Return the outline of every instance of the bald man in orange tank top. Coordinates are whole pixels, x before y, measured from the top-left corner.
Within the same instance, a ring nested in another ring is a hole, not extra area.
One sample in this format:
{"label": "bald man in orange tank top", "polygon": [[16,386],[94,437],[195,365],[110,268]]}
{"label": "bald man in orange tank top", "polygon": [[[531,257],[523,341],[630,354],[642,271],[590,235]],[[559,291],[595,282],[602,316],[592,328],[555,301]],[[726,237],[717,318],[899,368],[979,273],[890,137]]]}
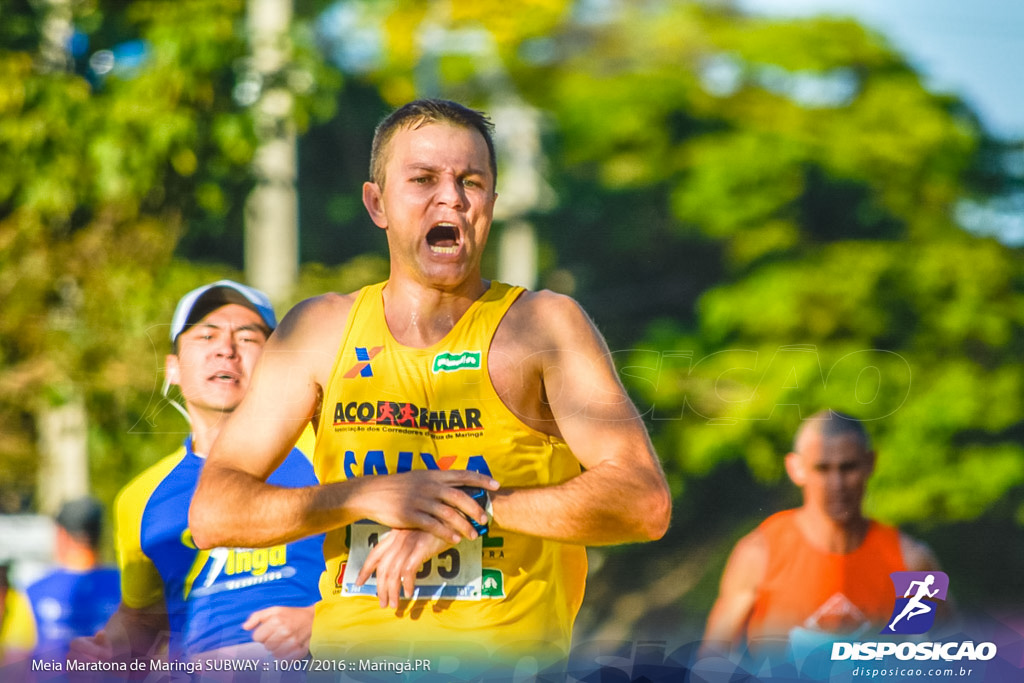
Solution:
{"label": "bald man in orange tank top", "polygon": [[866,485],[874,469],[875,456],[867,433],[859,419],[826,409],[810,417],[801,426],[785,462],[788,477],[803,491],[803,506],[774,514],[738,542],[727,562],[718,597],[710,613],[701,649],[701,655],[747,652],[755,654],[776,651],[800,645],[811,647],[839,635],[847,639],[878,630],[889,618],[893,605],[892,572],[938,570],[938,563],[928,547],[894,528],[863,517],[861,507]]}

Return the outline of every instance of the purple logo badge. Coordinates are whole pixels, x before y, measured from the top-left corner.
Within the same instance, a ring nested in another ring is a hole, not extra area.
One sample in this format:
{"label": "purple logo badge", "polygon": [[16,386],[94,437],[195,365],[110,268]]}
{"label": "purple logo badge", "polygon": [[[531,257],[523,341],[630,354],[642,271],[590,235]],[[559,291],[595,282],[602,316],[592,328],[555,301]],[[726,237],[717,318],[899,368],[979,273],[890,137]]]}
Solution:
{"label": "purple logo badge", "polygon": [[893,572],[890,576],[894,585],[896,597],[894,608],[888,624],[880,633],[885,634],[923,634],[933,626],[938,602],[946,599],[949,582],[948,575],[939,571],[918,571],[914,572]]}

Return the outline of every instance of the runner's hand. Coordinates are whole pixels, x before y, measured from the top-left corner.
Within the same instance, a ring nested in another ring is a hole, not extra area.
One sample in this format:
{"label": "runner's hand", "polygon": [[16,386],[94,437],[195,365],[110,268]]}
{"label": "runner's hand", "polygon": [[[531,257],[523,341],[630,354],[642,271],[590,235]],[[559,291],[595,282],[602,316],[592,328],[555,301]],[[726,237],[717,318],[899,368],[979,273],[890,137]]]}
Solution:
{"label": "runner's hand", "polygon": [[416,575],[426,561],[453,545],[427,532],[407,529],[393,529],[381,536],[376,546],[372,548],[356,579],[356,585],[363,586],[376,571],[377,591],[381,608],[398,609],[400,597],[403,588],[406,599],[411,597],[415,588]]}
{"label": "runner's hand", "polygon": [[313,606],[302,607],[273,606],[252,613],[242,625],[245,630],[252,631],[253,640],[262,644],[277,658],[292,660],[301,659],[308,655],[314,610]]}
{"label": "runner's hand", "polygon": [[67,659],[74,661],[83,662],[112,661],[114,657],[113,644],[108,640],[105,630],[101,630],[93,636],[79,637],[71,640]]}
{"label": "runner's hand", "polygon": [[350,502],[364,519],[370,519],[393,529],[419,529],[430,533],[446,543],[455,544],[463,538],[474,539],[478,535],[465,516],[471,516],[483,525],[489,521],[484,510],[458,487],[463,486],[482,487],[490,491],[498,490],[498,482],[485,475],[475,472],[460,470],[418,470],[393,475],[364,477],[351,481],[360,481],[360,488]]}

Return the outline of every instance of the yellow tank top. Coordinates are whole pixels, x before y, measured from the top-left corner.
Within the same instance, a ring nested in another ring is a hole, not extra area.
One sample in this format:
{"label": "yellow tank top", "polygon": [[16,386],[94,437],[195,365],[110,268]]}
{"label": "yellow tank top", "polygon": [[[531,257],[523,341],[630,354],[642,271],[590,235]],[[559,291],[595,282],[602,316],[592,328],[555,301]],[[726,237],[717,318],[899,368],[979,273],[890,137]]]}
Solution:
{"label": "yellow tank top", "polygon": [[[410,348],[397,343],[386,326],[382,294],[386,282],[364,288],[356,297],[323,400],[313,461],[319,480],[325,483],[363,476],[378,476],[418,469],[469,469],[489,474],[506,488],[554,485],[578,475],[582,469],[564,441],[529,428],[507,408],[494,389],[487,371],[489,347],[500,320],[523,290],[495,282],[471,306],[444,339],[429,348]],[[337,657],[363,644],[384,654],[420,657],[439,652],[507,660],[527,654],[544,662],[568,654],[573,622],[582,601],[586,571],[586,548],[493,529],[484,537],[437,556],[420,571],[416,599],[403,601],[398,611],[380,608],[372,585],[364,595],[352,583],[361,561],[384,528],[366,522],[329,532],[325,542],[326,571],[322,578],[311,646],[315,657]]]}

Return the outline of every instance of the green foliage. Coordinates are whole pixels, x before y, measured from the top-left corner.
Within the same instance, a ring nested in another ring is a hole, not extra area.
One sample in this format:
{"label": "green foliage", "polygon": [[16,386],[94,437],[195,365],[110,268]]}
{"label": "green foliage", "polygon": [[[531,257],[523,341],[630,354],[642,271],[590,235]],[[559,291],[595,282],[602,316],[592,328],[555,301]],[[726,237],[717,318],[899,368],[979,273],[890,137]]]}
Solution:
{"label": "green foliage", "polygon": [[[624,8],[618,21],[554,36],[566,61],[526,71],[546,79],[521,86],[552,114],[561,205],[546,224],[562,260],[595,263],[614,251],[596,277],[580,277],[584,302],[616,281],[635,293],[631,306],[615,309],[616,316],[661,315],[669,323],[647,323],[648,334],[618,340],[640,350],[618,354],[677,489],[729,462],[741,460],[759,480],[770,485],[784,477],[780,461],[801,418],[824,406],[847,410],[868,420],[881,454],[869,501],[870,511],[894,522],[972,519],[993,508],[1020,485],[1024,450],[1014,429],[1020,423],[1021,255],[1001,243],[969,237],[951,220],[958,201],[969,194],[967,183],[983,132],[957,102],[930,94],[904,60],[874,34],[851,22],[825,20],[778,22],[742,18],[682,3],[651,3]],[[627,204],[620,213],[603,203],[614,192]],[[667,290],[677,295],[659,309],[648,303]],[[648,252],[649,245],[672,257],[663,262]],[[613,264],[636,264],[624,273]]]}
{"label": "green foliage", "polygon": [[[35,417],[48,406],[83,394],[89,414],[89,449],[94,482],[107,501],[129,475],[168,451],[187,429],[176,413],[149,410],[157,405],[168,320],[179,295],[203,282],[232,273],[226,265],[204,267],[173,261],[181,236],[241,232],[241,207],[251,182],[249,168],[256,142],[250,114],[233,99],[237,66],[246,55],[243,0],[148,1],[125,4],[101,1],[71,3],[74,27],[90,41],[89,52],[113,50],[113,67],[97,73],[86,54],[77,55],[67,70],[45,66],[39,58],[40,24],[48,5],[19,6],[3,17],[6,50],[0,51],[0,190],[0,297],[5,303],[0,329],[0,411],[5,427],[0,436],[4,506],[17,509],[31,501],[36,454]],[[332,113],[338,76],[317,56],[306,23],[296,22],[295,61],[289,73],[297,93],[296,118],[303,124]],[[123,57],[125,45],[141,50],[136,61]]]}
{"label": "green foliage", "polygon": [[[724,5],[683,2],[619,3],[586,12],[549,3],[526,16],[461,7],[447,15],[431,2],[395,2],[375,7],[357,2],[366,24],[379,17],[386,50],[367,76],[392,104],[421,93],[453,96],[476,104],[509,89],[546,114],[545,150],[558,206],[531,217],[545,242],[545,281],[565,283],[604,328],[628,384],[646,416],[677,493],[731,463],[743,462],[758,481],[776,490],[783,477],[781,459],[802,416],[827,405],[867,418],[881,454],[870,497],[871,511],[894,522],[967,519],[993,510],[1020,487],[1021,264],[1019,251],[965,233],[954,221],[958,202],[977,190],[973,178],[985,153],[984,134],[963,102],[930,93],[906,60],[880,37],[854,22],[827,19],[779,21],[742,17]],[[474,31],[485,31],[496,51],[467,52]],[[431,55],[427,35],[448,37],[450,48]],[[986,185],[999,186],[998,173],[987,165]]]}
{"label": "green foliage", "polygon": [[365,254],[355,257],[339,267],[331,267],[318,263],[311,263],[304,265],[301,271],[298,287],[298,299],[314,296],[328,292],[346,293],[354,291],[364,286],[386,280],[388,276],[389,264],[385,256],[370,254]]}
{"label": "green foliage", "polygon": [[[871,510],[891,522],[974,519],[1024,481],[1024,448],[1011,431],[1021,421],[1024,378],[1020,364],[1024,323],[1020,255],[992,241],[965,239],[930,243],[842,242],[809,251],[803,258],[764,266],[739,281],[712,289],[700,301],[700,329],[688,334],[658,332],[655,356],[636,357],[649,368],[646,381],[632,384],[656,414],[677,418],[664,423],[671,469],[685,477],[704,474],[721,461],[744,459],[756,475],[771,482],[781,476],[780,460],[801,417],[825,406],[846,411],[866,419],[880,455],[869,504]],[[685,365],[667,368],[663,359],[668,350],[692,354]]]}
{"label": "green foliage", "polygon": [[[674,2],[612,3],[605,8],[560,0],[538,0],[516,13],[495,2],[456,5],[415,0],[345,3],[357,18],[351,36],[378,40],[375,57],[344,80],[325,64],[312,26],[327,2],[299,2],[292,65],[273,80],[296,94],[302,164],[303,272],[297,296],[348,290],[386,275],[382,235],[364,217],[359,195],[374,123],[387,108],[420,94],[450,96],[484,108],[509,96],[544,112],[545,175],[559,201],[529,217],[542,234],[543,280],[577,295],[607,333],[624,376],[647,419],[677,494],[740,465],[769,490],[785,491],[781,458],[801,417],[822,406],[840,408],[867,418],[880,455],[868,502],[872,512],[890,521],[961,520],[992,514],[1022,520],[1022,272],[1020,251],[964,233],[954,220],[959,200],[1014,185],[990,161],[994,148],[962,102],[929,93],[911,67],[882,38],[847,20],[772,21],[743,17],[716,3]],[[149,47],[143,63],[99,78],[80,57],[71,73],[38,70],[38,16],[22,1],[0,21],[0,232],[0,420],[0,477],[23,482],[36,454],[32,420],[40,405],[85,388],[94,471],[130,474],[174,447],[185,427],[156,395],[165,347],[161,327],[180,293],[241,266],[242,214],[255,140],[251,119],[232,95],[246,71],[243,0],[152,0],[127,4],[98,0],[74,3],[76,24],[98,51],[138,39]]]}
{"label": "green foliage", "polygon": [[515,12],[510,12],[507,4],[496,0],[484,0],[472,3],[440,3],[427,0],[388,0],[374,3],[350,2],[346,4],[361,9],[363,28],[380,29],[378,37],[382,45],[377,62],[367,75],[377,87],[385,101],[392,106],[397,106],[417,96],[459,93],[459,98],[470,103],[479,102],[502,87],[503,69],[525,42],[542,37],[555,30],[568,18],[572,3],[567,0],[531,0],[517,4]]}

